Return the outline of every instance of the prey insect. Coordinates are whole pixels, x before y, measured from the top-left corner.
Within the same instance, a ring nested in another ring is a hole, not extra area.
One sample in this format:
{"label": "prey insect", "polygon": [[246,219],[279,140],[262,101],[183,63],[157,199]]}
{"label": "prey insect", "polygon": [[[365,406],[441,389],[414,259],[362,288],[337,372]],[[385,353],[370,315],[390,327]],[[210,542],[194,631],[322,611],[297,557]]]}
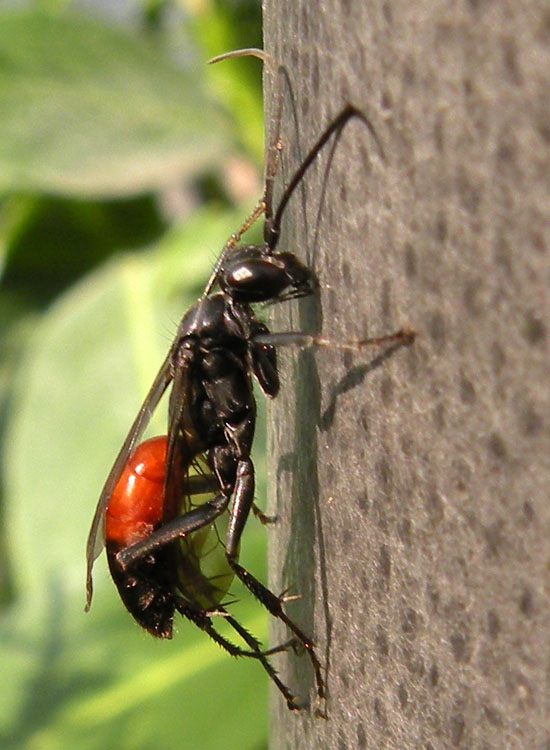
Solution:
{"label": "prey insect", "polygon": [[[174,340],[124,442],[100,496],[87,542],[87,611],[92,603],[92,565],[105,545],[110,569],[125,606],[140,625],[157,637],[170,639],[176,611],[193,622],[231,654],[255,658],[260,662],[293,711],[304,707],[277,675],[266,656],[293,647],[302,646],[311,661],[319,700],[326,698],[323,670],[311,638],[284,613],[284,597],[277,596],[239,563],[239,540],[251,510],[261,516],[254,504],[254,467],[250,456],[257,413],[251,382],[256,379],[266,397],[274,398],[279,390],[276,346],[333,346],[353,350],[412,340],[413,334],[406,330],[360,341],[334,344],[326,339],[299,332],[272,333],[257,317],[252,306],[257,303],[279,303],[313,294],[319,285],[313,271],[293,254],[278,249],[282,218],[290,199],[325,144],[353,119],[361,121],[375,137],[371,122],[356,108],[348,105],[328,125],[284,188],[278,204],[274,209],[273,190],[279,159],[280,106],[268,148],[264,194],[257,206],[224,246],[201,297],[182,318]],[[267,652],[229,613],[224,600],[235,575],[269,612],[288,627],[293,639]],[[141,443],[142,436],[163,394],[170,387],[167,435]],[[218,633],[213,624],[214,615],[221,615],[248,647],[239,648]],[[241,244],[242,235],[263,215],[264,220],[262,245]]]}

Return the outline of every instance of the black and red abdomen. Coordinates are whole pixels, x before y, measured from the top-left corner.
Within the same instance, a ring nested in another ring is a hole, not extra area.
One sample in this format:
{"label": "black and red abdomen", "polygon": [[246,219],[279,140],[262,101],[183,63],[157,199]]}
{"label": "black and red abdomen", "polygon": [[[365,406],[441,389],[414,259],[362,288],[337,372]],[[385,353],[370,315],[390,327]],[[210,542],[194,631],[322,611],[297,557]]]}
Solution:
{"label": "black and red abdomen", "polygon": [[165,547],[149,553],[127,570],[122,569],[115,554],[120,550],[146,538],[161,524],[163,512],[163,500],[167,442],[166,435],[146,441],[138,446],[130,457],[115,487],[106,510],[105,539],[109,568],[122,600],[129,612],[139,624],[156,637],[170,639],[175,608],[172,577],[173,563],[171,559],[173,551]]}
{"label": "black and red abdomen", "polygon": [[117,551],[149,536],[162,520],[163,508],[163,496],[167,441],[166,435],[150,439],[139,445],[129,459],[115,487],[106,510],[105,535],[107,546]]}

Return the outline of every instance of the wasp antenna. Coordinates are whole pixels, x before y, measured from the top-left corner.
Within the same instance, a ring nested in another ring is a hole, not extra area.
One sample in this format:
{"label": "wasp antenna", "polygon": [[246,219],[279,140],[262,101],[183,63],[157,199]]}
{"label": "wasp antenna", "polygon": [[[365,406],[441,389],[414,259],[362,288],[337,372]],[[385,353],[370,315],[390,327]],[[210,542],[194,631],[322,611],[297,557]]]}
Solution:
{"label": "wasp antenna", "polygon": [[208,65],[217,63],[229,59],[250,56],[255,57],[264,62],[271,58],[264,50],[257,48],[245,48],[231,51],[215,56],[207,61]]}
{"label": "wasp antenna", "polygon": [[208,60],[207,63],[209,65],[224,61],[229,59],[233,59],[243,57],[254,57],[262,61],[266,69],[267,73],[273,77],[278,76],[278,72],[275,72],[275,66],[273,57],[263,50],[259,48],[255,48],[251,47],[230,51],[216,56]]}
{"label": "wasp antenna", "polygon": [[204,298],[209,294],[217,281],[218,275],[224,261],[229,253],[236,248],[243,234],[259,219],[261,215],[265,213],[266,207],[263,196],[251,213],[246,219],[238,230],[232,234],[226,243],[213,269],[202,296]]}
{"label": "wasp antenna", "polygon": [[381,142],[371,121],[363,112],[353,105],[348,104],[334,119],[328,126],[308,153],[299,167],[294,174],[283,193],[278,207],[271,222],[266,222],[265,241],[271,248],[276,245],[280,231],[280,226],[283,213],[292,195],[304,177],[307,171],[334,133],[338,139],[342,130],[351,119],[356,118],[363,122],[369,131],[376,145],[381,159],[385,162],[385,154]]}
{"label": "wasp antenna", "polygon": [[[269,134],[269,141],[267,145],[265,163],[265,184],[263,201],[265,205],[265,213],[268,226],[272,226],[272,204],[273,186],[279,163],[279,153],[282,147],[279,138],[282,109],[282,67],[276,69],[273,57],[263,50],[253,47],[230,51],[214,57],[207,61],[207,65],[214,64],[225,60],[249,56],[257,58],[263,62],[266,74],[274,80],[273,89],[273,114],[270,120]],[[209,283],[206,294],[212,287]],[[224,250],[224,257],[228,253]]]}

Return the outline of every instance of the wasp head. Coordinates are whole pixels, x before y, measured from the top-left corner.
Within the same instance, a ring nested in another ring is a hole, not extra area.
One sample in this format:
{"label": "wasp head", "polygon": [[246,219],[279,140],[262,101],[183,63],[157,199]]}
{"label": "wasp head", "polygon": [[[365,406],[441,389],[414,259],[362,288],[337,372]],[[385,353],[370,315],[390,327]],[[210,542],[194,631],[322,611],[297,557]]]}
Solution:
{"label": "wasp head", "polygon": [[234,301],[241,303],[252,303],[263,302],[270,304],[312,294],[317,287],[317,281],[313,271],[297,259],[295,255],[288,252],[274,253],[266,246],[248,245],[237,248],[227,259],[220,270],[218,279],[221,290]]}

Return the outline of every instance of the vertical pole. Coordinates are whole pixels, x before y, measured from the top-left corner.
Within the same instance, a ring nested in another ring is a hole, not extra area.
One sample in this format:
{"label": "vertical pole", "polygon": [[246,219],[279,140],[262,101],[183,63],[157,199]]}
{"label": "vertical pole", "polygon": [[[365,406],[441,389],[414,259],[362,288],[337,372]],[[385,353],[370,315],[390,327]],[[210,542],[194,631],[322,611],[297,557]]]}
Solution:
{"label": "vertical pole", "polygon": [[[280,352],[283,389],[270,411],[271,511],[281,516],[279,526],[271,531],[271,588],[301,594],[286,610],[315,639],[327,669],[329,721],[289,713],[278,695],[272,695],[272,748],[352,748],[545,747],[548,740],[548,688],[545,674],[550,658],[550,603],[545,585],[550,539],[549,342],[550,115],[547,104],[550,81],[549,15],[540,2],[472,0],[450,4],[436,1],[264,0],[265,48],[286,70],[282,131],[282,176],[288,176],[331,118],[348,102],[366,110],[383,144],[387,161],[382,162],[366,129],[356,122],[347,127],[331,160],[328,148],[287,207],[280,245],[312,263],[321,283],[319,300],[302,300],[274,312],[273,330],[319,331],[331,338],[360,338],[411,325],[419,334],[415,346],[390,353]],[[283,679],[302,696],[315,695],[307,658],[290,653],[278,661]],[[286,637],[276,624],[274,641]]]}

